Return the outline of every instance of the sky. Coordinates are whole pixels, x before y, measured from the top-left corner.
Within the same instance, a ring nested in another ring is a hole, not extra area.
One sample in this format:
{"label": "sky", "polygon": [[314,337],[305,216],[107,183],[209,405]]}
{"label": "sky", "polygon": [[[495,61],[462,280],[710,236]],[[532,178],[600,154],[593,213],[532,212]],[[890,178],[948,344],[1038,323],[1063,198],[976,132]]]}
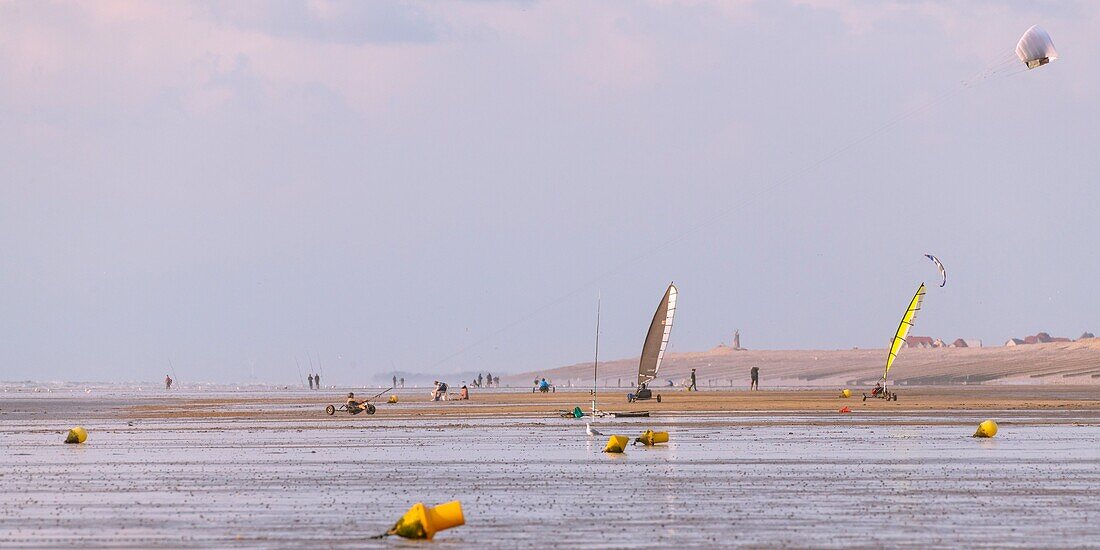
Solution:
{"label": "sky", "polygon": [[[319,360],[330,383],[359,384],[382,372],[529,372],[592,359],[597,299],[601,300],[601,357],[636,357],[657,303],[671,280],[681,291],[671,351],[707,350],[741,331],[743,346],[758,349],[885,347],[918,284],[939,278],[923,253],[936,253],[949,269],[948,286],[931,288],[913,334],[983,339],[987,346],[1042,330],[1068,338],[1098,329],[1100,262],[1096,249],[1100,129],[1100,4],[1094,2],[760,1],[148,2],[0,2],[0,380],[158,380],[170,367],[188,380],[292,382]],[[1010,58],[1020,35],[1034,23],[1047,28],[1062,58],[1037,70],[1020,72]],[[1013,69],[972,80],[994,66]]]}

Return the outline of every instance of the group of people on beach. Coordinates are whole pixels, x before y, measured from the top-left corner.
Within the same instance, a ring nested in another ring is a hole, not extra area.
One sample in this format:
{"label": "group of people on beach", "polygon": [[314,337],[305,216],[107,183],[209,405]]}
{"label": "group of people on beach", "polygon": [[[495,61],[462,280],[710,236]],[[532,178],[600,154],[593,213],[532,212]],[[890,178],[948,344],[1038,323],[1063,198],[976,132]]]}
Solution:
{"label": "group of people on beach", "polygon": [[312,390],[321,388],[320,374],[312,374],[312,373],[307,376],[308,380],[309,388]]}
{"label": "group of people on beach", "polygon": [[499,376],[495,377],[488,372],[484,377],[479,371],[477,378],[471,381],[471,385],[478,388],[485,387],[499,387],[500,380]]}

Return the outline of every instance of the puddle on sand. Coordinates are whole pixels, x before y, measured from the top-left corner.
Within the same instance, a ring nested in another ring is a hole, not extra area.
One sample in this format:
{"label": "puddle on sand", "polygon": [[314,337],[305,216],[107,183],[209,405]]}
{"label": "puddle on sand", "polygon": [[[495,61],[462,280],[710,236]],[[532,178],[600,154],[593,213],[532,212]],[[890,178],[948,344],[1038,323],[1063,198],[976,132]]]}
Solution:
{"label": "puddle on sand", "polygon": [[61,445],[61,432],[28,431],[13,423],[0,423],[0,539],[5,545],[51,547],[59,545],[268,547],[291,546],[402,546],[402,542],[365,540],[385,530],[414,502],[462,501],[468,525],[438,535],[436,545],[494,547],[537,546],[635,547],[676,545],[853,546],[1088,546],[1100,539],[1100,426],[1011,425],[992,440],[972,440],[973,426],[866,426],[839,419],[835,425],[756,425],[736,417],[721,426],[710,416],[705,423],[665,418],[603,421],[594,426],[602,432],[636,436],[646,427],[672,422],[671,444],[655,448],[631,447],[620,457],[601,453],[606,437],[588,438],[580,421],[568,419],[374,419],[369,422],[249,422],[99,421],[89,425],[90,441],[82,446]]}

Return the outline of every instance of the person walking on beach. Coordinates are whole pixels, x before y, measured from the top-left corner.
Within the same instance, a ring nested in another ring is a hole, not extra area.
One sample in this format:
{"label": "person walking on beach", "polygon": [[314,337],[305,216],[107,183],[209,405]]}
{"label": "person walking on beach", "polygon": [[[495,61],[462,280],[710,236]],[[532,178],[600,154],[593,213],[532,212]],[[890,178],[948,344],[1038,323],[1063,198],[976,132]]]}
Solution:
{"label": "person walking on beach", "polygon": [[309,389],[314,389],[314,377],[312,373],[310,373],[307,378],[308,378]]}
{"label": "person walking on beach", "polygon": [[320,389],[321,387],[320,379],[320,375],[318,374],[317,373],[314,377],[316,389]]}
{"label": "person walking on beach", "polygon": [[476,387],[481,387],[483,383],[483,377],[482,373],[479,372],[477,380]]}
{"label": "person walking on beach", "polygon": [[534,393],[538,392],[539,388],[539,379],[537,378],[535,379],[534,380],[534,386],[532,392],[533,393]]}
{"label": "person walking on beach", "polygon": [[400,384],[401,388],[404,388],[404,377],[400,378]]}
{"label": "person walking on beach", "polygon": [[758,384],[759,374],[759,367],[755,366],[750,369],[750,376],[751,380],[750,387],[750,391],[755,390],[759,390]]}
{"label": "person walking on beach", "polygon": [[494,384],[493,377],[491,373],[487,373],[486,376],[486,381],[487,387],[492,387]]}
{"label": "person walking on beach", "polygon": [[165,380],[166,390],[170,390],[173,382],[173,380],[170,376],[166,374]]}
{"label": "person walking on beach", "polygon": [[392,387],[395,388],[397,387],[397,377],[395,376],[393,376],[392,383],[393,381]]}
{"label": "person walking on beach", "polygon": [[697,385],[696,374],[696,369],[692,368],[691,371],[690,380],[690,384],[687,391],[698,391]]}

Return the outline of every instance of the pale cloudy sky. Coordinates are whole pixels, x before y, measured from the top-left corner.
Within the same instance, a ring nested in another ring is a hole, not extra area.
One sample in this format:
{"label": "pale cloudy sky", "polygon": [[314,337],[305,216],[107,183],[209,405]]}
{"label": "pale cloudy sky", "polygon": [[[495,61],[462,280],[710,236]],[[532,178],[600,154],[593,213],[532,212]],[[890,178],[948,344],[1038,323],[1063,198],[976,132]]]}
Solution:
{"label": "pale cloudy sky", "polygon": [[[191,379],[293,381],[295,355],[320,354],[332,383],[360,383],[379,371],[529,370],[589,359],[597,291],[603,294],[604,357],[634,356],[665,284],[675,279],[682,293],[673,351],[707,349],[741,328],[746,346],[757,348],[884,346],[918,282],[937,277],[922,253],[936,252],[952,272],[947,288],[931,290],[915,332],[946,338],[973,337],[992,343],[1040,330],[1071,337],[1098,328],[1096,216],[1100,134],[1100,4],[1093,2],[775,1],[529,2],[0,2],[0,379],[158,379],[169,359]],[[1011,53],[1021,33],[1036,22],[1049,30],[1063,58],[1048,66],[964,88],[959,83]]]}

